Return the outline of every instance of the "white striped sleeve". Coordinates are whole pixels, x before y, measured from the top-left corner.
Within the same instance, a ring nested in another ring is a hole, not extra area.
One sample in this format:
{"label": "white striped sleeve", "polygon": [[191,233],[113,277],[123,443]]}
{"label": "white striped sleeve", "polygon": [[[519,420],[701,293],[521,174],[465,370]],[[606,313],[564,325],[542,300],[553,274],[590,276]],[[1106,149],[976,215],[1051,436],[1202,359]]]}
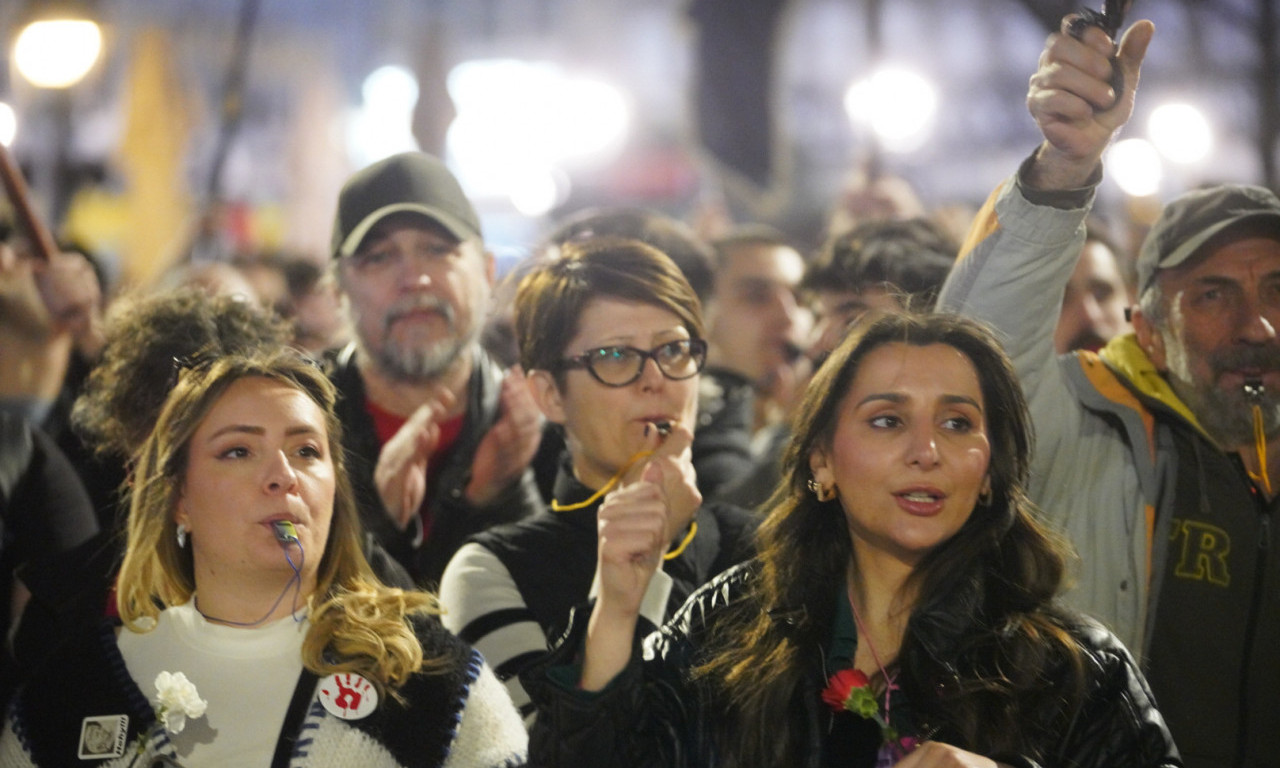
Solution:
{"label": "white striped sleeve", "polygon": [[490,550],[476,543],[469,543],[461,547],[448,564],[441,579],[439,597],[445,612],[441,618],[445,627],[478,650],[504,685],[528,726],[532,722],[535,709],[519,681],[518,673],[547,652],[547,641],[541,627],[532,614],[504,564]]}

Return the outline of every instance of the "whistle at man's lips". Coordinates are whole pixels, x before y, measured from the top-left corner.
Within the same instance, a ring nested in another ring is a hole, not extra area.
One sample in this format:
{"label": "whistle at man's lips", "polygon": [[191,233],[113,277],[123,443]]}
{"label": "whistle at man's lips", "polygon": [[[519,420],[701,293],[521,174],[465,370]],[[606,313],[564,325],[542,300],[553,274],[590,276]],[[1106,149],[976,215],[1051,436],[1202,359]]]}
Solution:
{"label": "whistle at man's lips", "polygon": [[1265,386],[1261,378],[1251,378],[1245,380],[1242,386],[1244,393],[1249,400],[1256,402],[1261,400],[1265,394]]}

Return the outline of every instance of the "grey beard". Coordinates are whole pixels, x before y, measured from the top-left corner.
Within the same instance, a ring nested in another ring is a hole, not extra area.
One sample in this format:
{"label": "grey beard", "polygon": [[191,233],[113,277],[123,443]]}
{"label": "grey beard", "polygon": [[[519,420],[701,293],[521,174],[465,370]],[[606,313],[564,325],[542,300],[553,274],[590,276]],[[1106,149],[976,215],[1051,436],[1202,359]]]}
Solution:
{"label": "grey beard", "polygon": [[382,370],[390,377],[404,383],[417,384],[426,383],[436,379],[446,372],[458,360],[469,345],[470,339],[453,337],[433,345],[429,348],[403,348],[393,343],[388,343],[376,357]]}
{"label": "grey beard", "polygon": [[363,338],[358,339],[360,351],[376,361],[385,375],[399,382],[407,384],[421,384],[430,383],[444,374],[460,359],[469,346],[479,338],[479,329],[473,329],[470,333],[460,334],[453,309],[445,302],[430,298],[424,298],[393,309],[390,318],[398,311],[408,311],[415,307],[428,307],[441,313],[447,325],[448,337],[428,346],[418,345],[408,346],[397,341],[387,332],[381,349],[374,352]]}
{"label": "grey beard", "polygon": [[[1254,445],[1253,409],[1254,401],[1247,397],[1243,390],[1225,391],[1213,387],[1199,388],[1170,376],[1169,381],[1175,392],[1195,415],[1203,429],[1224,448],[1231,449]],[[1269,440],[1280,430],[1280,394],[1266,390],[1260,401],[1264,431]]]}

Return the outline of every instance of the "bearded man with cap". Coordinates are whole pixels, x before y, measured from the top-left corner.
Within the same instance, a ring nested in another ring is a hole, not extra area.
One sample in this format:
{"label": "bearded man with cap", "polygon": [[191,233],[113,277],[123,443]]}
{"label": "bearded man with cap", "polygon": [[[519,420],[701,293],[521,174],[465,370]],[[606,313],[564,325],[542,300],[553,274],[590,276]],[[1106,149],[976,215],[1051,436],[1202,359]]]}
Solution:
{"label": "bearded man with cap", "polygon": [[479,334],[489,307],[494,275],[494,257],[484,249],[478,216],[453,175],[438,159],[421,152],[397,154],[361,170],[346,182],[339,196],[332,241],[335,274],[355,341],[326,360],[330,376],[342,395],[338,406],[351,473],[365,527],[424,586],[434,586],[451,556],[467,537],[494,524],[513,521],[543,507],[529,464],[542,436],[542,417],[518,369],[504,372],[479,345]]}
{"label": "bearded man with cap", "polygon": [[[1045,297],[1062,297],[1085,238],[1085,219],[1100,181],[1102,151],[1132,113],[1139,68],[1155,29],[1147,20],[1133,24],[1117,46],[1096,26],[1075,37],[1064,29],[1050,38],[1030,86],[1027,105],[1046,139],[1014,176],[999,187],[977,217],[959,261],[940,295],[939,307],[981,318],[1001,331],[1027,392],[1038,438],[1030,487],[1035,502],[1072,540],[1081,557],[1067,601],[1105,621],[1138,656],[1187,767],[1276,765],[1280,752],[1280,519],[1280,366],[1280,199],[1264,188],[1228,184],[1190,192],[1168,203],[1148,234],[1138,259],[1139,305],[1131,311],[1135,332],[1113,339],[1100,351],[1055,355],[1053,333],[1058,313]],[[1110,83],[1114,65],[1124,74],[1119,95]]]}

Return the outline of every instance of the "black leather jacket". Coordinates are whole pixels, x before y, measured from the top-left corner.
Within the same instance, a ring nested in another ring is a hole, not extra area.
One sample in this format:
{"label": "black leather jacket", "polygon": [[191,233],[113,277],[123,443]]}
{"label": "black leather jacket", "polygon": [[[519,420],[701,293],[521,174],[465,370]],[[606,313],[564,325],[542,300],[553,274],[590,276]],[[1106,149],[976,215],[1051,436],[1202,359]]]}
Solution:
{"label": "black leather jacket", "polygon": [[488,506],[478,508],[466,501],[464,491],[470,479],[471,465],[478,443],[499,417],[499,398],[504,372],[479,346],[473,346],[473,369],[468,383],[466,412],[461,431],[436,480],[427,490],[432,522],[427,540],[419,542],[420,530],[416,522],[405,531],[397,530],[384,508],[374,482],[374,472],[381,447],[370,413],[366,410],[364,382],[355,362],[354,343],[326,358],[327,373],[341,395],[336,410],[343,427],[349,473],[364,526],[391,555],[406,568],[418,584],[435,588],[448,560],[469,536],[496,524],[514,521],[545,507],[529,469]]}
{"label": "black leather jacket", "polygon": [[[688,678],[688,670],[721,609],[746,595],[748,582],[756,576],[753,562],[730,569],[695,593],[665,627],[636,643],[631,662],[602,692],[592,694],[574,690],[569,676],[584,639],[589,609],[578,609],[561,643],[546,660],[520,676],[539,711],[531,733],[530,764],[546,768],[608,765],[677,768],[709,768],[717,764],[710,726],[722,708]],[[1170,768],[1183,765],[1143,677],[1127,650],[1110,632],[1084,618],[1071,631],[1087,652],[1088,699],[1070,728],[1044,750],[1057,759],[1044,765],[1020,755],[992,755],[996,761],[1022,768]],[[824,767],[823,741],[833,717],[821,702],[822,673],[818,668],[789,712],[778,712],[778,728],[799,729],[808,748],[791,763],[799,768]]]}

